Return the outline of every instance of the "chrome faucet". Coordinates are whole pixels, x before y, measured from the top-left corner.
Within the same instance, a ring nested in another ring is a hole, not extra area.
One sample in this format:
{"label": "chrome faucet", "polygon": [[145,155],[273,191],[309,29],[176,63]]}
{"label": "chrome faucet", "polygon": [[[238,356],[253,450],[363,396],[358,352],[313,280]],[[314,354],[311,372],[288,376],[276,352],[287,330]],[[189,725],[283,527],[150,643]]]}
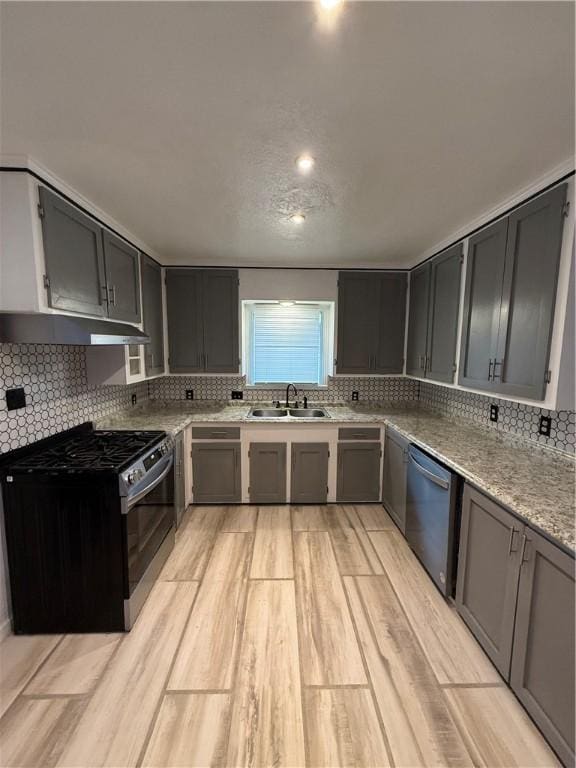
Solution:
{"label": "chrome faucet", "polygon": [[286,389],[286,400],[285,407],[289,409],[289,391],[291,387],[293,388],[295,397],[296,399],[298,396],[298,391],[294,384],[290,383],[288,385]]}

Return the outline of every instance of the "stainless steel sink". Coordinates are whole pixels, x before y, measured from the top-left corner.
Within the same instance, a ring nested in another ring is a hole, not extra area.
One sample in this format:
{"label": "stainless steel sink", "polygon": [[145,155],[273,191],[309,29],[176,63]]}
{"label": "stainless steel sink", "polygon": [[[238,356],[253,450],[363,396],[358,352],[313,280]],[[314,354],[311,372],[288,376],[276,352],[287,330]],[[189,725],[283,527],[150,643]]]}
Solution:
{"label": "stainless steel sink", "polygon": [[320,409],[304,408],[300,409],[289,409],[289,415],[294,417],[309,418],[307,417],[318,418],[327,417],[326,412]]}
{"label": "stainless steel sink", "polygon": [[285,417],[288,415],[288,411],[284,409],[275,408],[271,409],[256,409],[251,410],[250,415],[254,417],[266,418]]}

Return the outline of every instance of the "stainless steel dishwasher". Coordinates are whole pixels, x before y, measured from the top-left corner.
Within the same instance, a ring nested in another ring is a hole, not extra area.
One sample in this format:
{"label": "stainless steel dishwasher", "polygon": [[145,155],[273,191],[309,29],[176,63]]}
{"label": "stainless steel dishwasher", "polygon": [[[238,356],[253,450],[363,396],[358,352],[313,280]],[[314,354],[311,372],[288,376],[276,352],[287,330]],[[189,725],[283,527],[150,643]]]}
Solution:
{"label": "stainless steel dishwasher", "polygon": [[410,445],[408,452],[407,492],[406,513],[406,538],[409,544],[441,592],[446,596],[452,595],[456,564],[456,552],[459,522],[458,507],[460,495],[461,478],[439,463],[414,445]]}

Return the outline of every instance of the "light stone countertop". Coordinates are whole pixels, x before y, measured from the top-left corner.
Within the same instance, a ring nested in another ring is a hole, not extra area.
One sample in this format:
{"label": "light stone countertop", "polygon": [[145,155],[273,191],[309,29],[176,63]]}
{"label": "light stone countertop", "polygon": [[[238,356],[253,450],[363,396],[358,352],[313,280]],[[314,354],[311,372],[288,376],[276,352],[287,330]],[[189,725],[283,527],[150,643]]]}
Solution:
{"label": "light stone countertop", "polygon": [[165,403],[150,401],[145,405],[100,419],[94,425],[100,429],[162,430],[175,434],[193,423],[263,424],[277,423],[283,426],[314,423],[318,425],[356,423],[389,425],[484,492],[573,553],[576,548],[575,521],[575,463],[570,457],[479,425],[439,415],[414,403],[385,403],[328,405],[312,404],[328,412],[330,418],[256,418],[248,416],[251,407],[267,407],[262,403],[237,403],[187,402]]}

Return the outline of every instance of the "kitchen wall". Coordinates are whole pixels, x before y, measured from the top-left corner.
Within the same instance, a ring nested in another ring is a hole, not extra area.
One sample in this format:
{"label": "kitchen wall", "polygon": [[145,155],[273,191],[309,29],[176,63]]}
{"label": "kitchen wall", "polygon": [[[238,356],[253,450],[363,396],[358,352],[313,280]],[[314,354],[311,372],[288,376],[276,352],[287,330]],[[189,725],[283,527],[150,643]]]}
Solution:
{"label": "kitchen wall", "polygon": [[[421,382],[419,399],[420,403],[444,415],[466,419],[486,426],[498,431],[513,434],[536,442],[542,445],[560,450],[572,455],[576,454],[576,414],[572,411],[551,411],[527,405],[428,383]],[[550,438],[538,434],[540,415],[552,416],[552,425]],[[490,404],[495,404],[499,407],[498,422],[490,422]]]}
{"label": "kitchen wall", "polygon": [[[149,381],[149,397],[153,400],[180,400],[185,398],[185,390],[192,388],[195,400],[230,400],[232,390],[243,390],[245,400],[263,402],[271,402],[285,399],[286,388],[269,388],[253,387],[246,389],[245,376],[170,376]],[[328,386],[323,388],[307,386],[299,390],[299,400],[305,393],[311,402],[333,403],[351,400],[353,391],[358,391],[360,400],[372,402],[381,400],[404,401],[414,401],[418,399],[419,381],[397,377],[357,377],[339,376],[328,378]]]}

